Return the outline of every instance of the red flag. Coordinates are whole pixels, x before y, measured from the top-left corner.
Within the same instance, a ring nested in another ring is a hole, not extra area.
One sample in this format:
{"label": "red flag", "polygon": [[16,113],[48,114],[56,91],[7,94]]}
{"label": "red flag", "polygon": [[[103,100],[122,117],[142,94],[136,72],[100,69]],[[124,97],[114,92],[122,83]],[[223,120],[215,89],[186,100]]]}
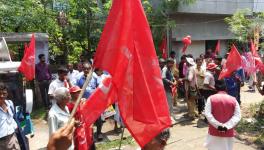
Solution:
{"label": "red flag", "polygon": [[252,39],[251,38],[250,45],[250,49],[254,58],[255,62],[256,69],[260,71],[264,74],[264,65],[257,51],[254,43]]}
{"label": "red flag", "polygon": [[236,47],[234,46],[236,45],[232,45],[232,47],[229,55],[226,62],[225,68],[223,68],[219,76],[219,80],[223,79],[223,78],[231,76],[231,74],[235,71],[240,67],[242,66],[242,59]]}
{"label": "red flag", "polygon": [[167,59],[167,39],[165,35],[162,40],[162,42],[159,48],[161,50],[162,54],[162,58]]}
{"label": "red flag", "polygon": [[84,104],[84,105],[81,106],[81,111],[85,121],[86,126],[89,126],[94,123],[105,109],[110,105],[116,101],[117,97],[115,88],[111,86],[113,86],[111,77],[106,77],[95,91]]}
{"label": "red flag", "polygon": [[21,64],[18,69],[20,72],[24,74],[27,80],[29,80],[29,81],[34,79],[35,75],[35,38],[33,33],[32,35],[32,39],[31,37],[30,45],[27,47],[25,44],[25,49],[24,56],[21,62]]}
{"label": "red flag", "polygon": [[169,127],[171,123],[166,97],[162,81],[158,60],[156,55],[151,32],[140,0],[114,0],[112,7],[103,32],[95,55],[94,67],[100,68],[107,71],[111,74],[113,87],[116,89],[117,98],[120,110],[121,116],[127,128],[138,143],[142,147],[157,135],[164,129]]}
{"label": "red flag", "polygon": [[220,40],[218,40],[216,46],[215,51],[215,55],[219,54],[220,52]]}

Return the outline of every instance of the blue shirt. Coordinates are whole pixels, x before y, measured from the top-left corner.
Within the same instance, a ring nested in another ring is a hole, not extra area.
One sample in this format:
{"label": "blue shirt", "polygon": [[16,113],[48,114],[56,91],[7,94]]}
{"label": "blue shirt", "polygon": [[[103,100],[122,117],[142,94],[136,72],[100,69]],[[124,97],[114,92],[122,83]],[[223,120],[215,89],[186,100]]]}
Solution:
{"label": "blue shirt", "polygon": [[[8,112],[4,112],[4,111],[1,106],[0,109],[0,138],[10,135],[14,133],[16,128],[17,128],[17,124],[13,118],[14,114],[12,110],[13,109],[14,110],[15,110],[14,107],[13,102],[9,100],[5,100],[5,102],[7,106]],[[12,109],[11,108],[12,106]]]}
{"label": "blue shirt", "polygon": [[[92,78],[89,83],[84,93],[83,98],[89,98],[89,97],[95,90],[101,82],[102,78],[101,80],[101,76],[99,76],[95,73],[93,73]],[[76,85],[79,86],[81,88],[82,88],[86,80],[86,77],[83,75],[77,80]]]}
{"label": "blue shirt", "polygon": [[235,77],[230,76],[232,77],[229,77],[224,79],[226,84],[227,90],[227,92],[230,96],[237,97],[238,91],[238,86],[234,78]]}

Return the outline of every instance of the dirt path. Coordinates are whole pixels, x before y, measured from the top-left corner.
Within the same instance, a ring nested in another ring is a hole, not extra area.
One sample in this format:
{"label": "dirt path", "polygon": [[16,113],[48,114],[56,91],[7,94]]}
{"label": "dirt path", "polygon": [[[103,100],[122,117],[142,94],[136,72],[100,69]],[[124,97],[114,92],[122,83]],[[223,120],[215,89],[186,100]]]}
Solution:
{"label": "dirt path", "polygon": [[[207,126],[200,121],[196,120],[191,122],[184,122],[175,126],[171,128],[171,137],[165,150],[207,150],[203,146],[207,133]],[[34,122],[35,128],[35,136],[29,140],[31,150],[40,150],[45,149],[48,141],[48,126],[46,122],[42,121]],[[247,92],[247,87],[243,87],[241,93],[242,107],[259,102],[264,98],[257,92],[255,93]],[[111,134],[111,130],[113,129],[113,123],[105,123],[103,127],[103,133],[106,133],[107,140],[118,139],[121,137],[118,135]],[[256,149],[252,146],[246,145],[243,141],[236,140],[234,146],[234,150],[253,150]],[[185,113],[186,109],[186,105],[182,105],[180,112],[176,113],[179,118]],[[138,147],[133,147],[127,146],[123,149],[129,150],[133,150]],[[130,135],[129,134],[126,130],[126,135]],[[198,121],[198,126],[196,125]]]}

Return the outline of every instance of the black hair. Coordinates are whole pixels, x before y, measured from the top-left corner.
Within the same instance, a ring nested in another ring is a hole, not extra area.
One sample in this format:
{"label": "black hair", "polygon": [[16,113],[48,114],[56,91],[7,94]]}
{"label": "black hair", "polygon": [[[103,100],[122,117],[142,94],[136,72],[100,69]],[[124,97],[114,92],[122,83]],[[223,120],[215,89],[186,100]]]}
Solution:
{"label": "black hair", "polygon": [[0,90],[2,91],[7,90],[7,87],[4,83],[0,82]]}
{"label": "black hair", "polygon": [[175,51],[171,51],[170,54],[171,55],[175,55],[176,54]]}
{"label": "black hair", "polygon": [[39,54],[38,57],[40,59],[46,55],[43,54]]}
{"label": "black hair", "polygon": [[188,54],[187,57],[192,58],[193,58],[193,55],[192,54]]}
{"label": "black hair", "polygon": [[186,59],[186,55],[182,55],[181,57],[181,61],[182,60]]}
{"label": "black hair", "polygon": [[226,91],[226,85],[224,80],[216,80],[215,83],[215,87],[217,91]]}
{"label": "black hair", "polygon": [[67,73],[68,73],[68,69],[66,67],[62,66],[61,65],[58,69],[58,74]]}

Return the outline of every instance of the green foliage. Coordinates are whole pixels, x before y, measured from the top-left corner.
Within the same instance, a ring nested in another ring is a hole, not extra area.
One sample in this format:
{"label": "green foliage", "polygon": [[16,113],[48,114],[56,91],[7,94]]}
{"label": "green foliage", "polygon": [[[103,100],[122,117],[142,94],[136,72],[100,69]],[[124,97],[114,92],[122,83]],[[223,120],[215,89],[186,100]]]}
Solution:
{"label": "green foliage", "polygon": [[252,137],[249,139],[253,139],[252,143],[253,142],[258,145],[263,145],[264,143],[264,120],[263,115],[264,105],[264,101],[260,102],[262,103],[259,103],[252,105],[247,109],[248,113],[246,117],[244,115],[244,118],[252,118],[253,121],[249,122],[248,123],[247,119],[242,119],[239,123],[236,128],[236,130],[238,133],[246,135]]}
{"label": "green foliage", "polygon": [[[116,149],[118,148],[120,143],[120,139],[116,140],[114,140],[112,141],[106,142],[99,144],[96,145],[96,148],[99,150],[103,150],[116,148]],[[122,141],[122,146],[129,145],[135,145],[135,143],[134,139],[130,136],[128,137],[123,140]]]}
{"label": "green foliage", "polygon": [[229,24],[230,28],[230,31],[235,35],[237,40],[243,42],[247,42],[249,38],[250,39],[253,39],[254,35],[254,29],[258,26],[263,33],[264,29],[263,31],[264,25],[264,12],[262,13],[253,13],[249,10],[247,9],[245,10],[240,10],[236,12],[233,16],[225,18],[225,21]]}
{"label": "green foliage", "polygon": [[[98,42],[110,8],[113,0],[56,0],[56,2],[63,2],[64,9],[63,11],[66,15],[64,25],[59,22],[59,8],[53,9],[53,0],[25,0],[21,1],[15,0],[0,0],[0,32],[44,32],[49,34],[49,43],[50,51],[49,51],[54,63],[78,62],[80,54],[90,55],[96,48]],[[193,2],[196,0],[162,0],[158,8],[154,9],[150,0],[143,0],[142,2],[152,30],[154,41],[157,47],[162,39],[162,35],[166,34],[167,28],[175,26],[175,22],[169,16],[169,11],[176,11],[179,5],[185,5]]]}

